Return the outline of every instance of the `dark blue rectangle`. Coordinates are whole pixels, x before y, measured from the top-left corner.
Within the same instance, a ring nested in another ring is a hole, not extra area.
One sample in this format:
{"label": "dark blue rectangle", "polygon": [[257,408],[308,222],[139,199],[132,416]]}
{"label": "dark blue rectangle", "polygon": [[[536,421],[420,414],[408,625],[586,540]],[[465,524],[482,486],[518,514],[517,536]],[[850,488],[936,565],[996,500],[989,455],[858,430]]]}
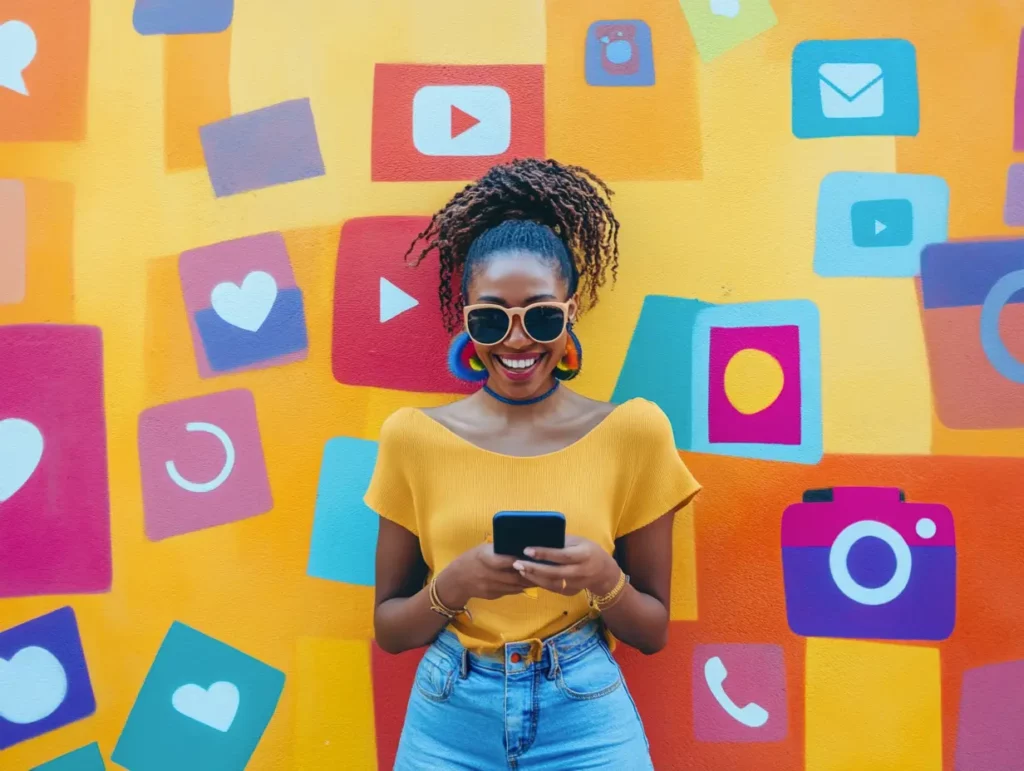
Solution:
{"label": "dark blue rectangle", "polygon": [[273,307],[265,322],[255,333],[230,325],[217,315],[213,308],[196,311],[195,320],[211,370],[222,372],[237,369],[307,349],[308,344],[302,294],[299,288],[280,290]]}
{"label": "dark blue rectangle", "polygon": [[[1009,273],[1024,269],[1024,240],[1001,240],[999,241],[951,242],[929,245],[923,250],[921,258],[921,278],[924,309],[951,307],[981,306],[992,287],[998,280]],[[1011,303],[1024,303],[1024,290],[1011,297]]]}

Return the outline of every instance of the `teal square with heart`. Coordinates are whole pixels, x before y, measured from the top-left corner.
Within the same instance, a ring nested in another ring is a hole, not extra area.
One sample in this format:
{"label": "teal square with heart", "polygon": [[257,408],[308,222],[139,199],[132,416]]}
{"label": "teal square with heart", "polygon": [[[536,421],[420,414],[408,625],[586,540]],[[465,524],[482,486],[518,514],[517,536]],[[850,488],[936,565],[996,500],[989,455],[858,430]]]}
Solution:
{"label": "teal square with heart", "polygon": [[176,621],[167,634],[141,689],[111,758],[115,762],[134,771],[177,771],[206,768],[222,771],[244,771],[276,709],[285,681],[284,673],[230,646]]}

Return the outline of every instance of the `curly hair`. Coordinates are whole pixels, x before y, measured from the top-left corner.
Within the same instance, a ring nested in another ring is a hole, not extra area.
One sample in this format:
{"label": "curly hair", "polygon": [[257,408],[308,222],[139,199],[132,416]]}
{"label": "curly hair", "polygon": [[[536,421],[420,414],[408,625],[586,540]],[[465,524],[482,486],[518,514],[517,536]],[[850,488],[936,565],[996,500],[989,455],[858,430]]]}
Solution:
{"label": "curly hair", "polygon": [[450,334],[460,326],[467,285],[474,269],[492,253],[519,248],[555,262],[569,285],[570,295],[578,294],[581,313],[598,303],[598,290],[605,285],[610,271],[613,284],[617,277],[619,255],[618,244],[619,223],[608,204],[613,191],[590,170],[549,160],[525,158],[492,167],[485,175],[456,194],[431,220],[427,228],[418,235],[405,254],[406,261],[415,254],[412,265],[419,265],[435,250],[439,259],[439,300],[445,325]]}

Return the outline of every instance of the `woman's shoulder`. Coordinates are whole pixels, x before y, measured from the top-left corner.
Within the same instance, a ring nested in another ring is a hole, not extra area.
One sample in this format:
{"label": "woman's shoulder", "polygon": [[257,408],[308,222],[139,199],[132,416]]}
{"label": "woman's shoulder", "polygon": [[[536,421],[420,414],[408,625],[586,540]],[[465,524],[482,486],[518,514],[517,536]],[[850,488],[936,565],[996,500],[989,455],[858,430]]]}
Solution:
{"label": "woman's shoulder", "polygon": [[664,439],[666,435],[671,438],[672,434],[671,424],[665,412],[655,403],[646,399],[637,397],[622,403],[615,408],[610,417],[617,419],[616,430],[612,433],[625,443],[631,444],[640,443],[647,443]]}

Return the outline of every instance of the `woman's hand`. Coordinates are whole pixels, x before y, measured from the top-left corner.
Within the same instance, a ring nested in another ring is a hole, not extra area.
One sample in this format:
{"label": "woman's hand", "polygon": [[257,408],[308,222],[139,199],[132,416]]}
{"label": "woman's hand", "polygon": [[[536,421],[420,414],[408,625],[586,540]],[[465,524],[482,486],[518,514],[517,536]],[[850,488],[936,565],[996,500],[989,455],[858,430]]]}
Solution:
{"label": "woman's hand", "polygon": [[484,543],[459,556],[437,576],[436,586],[439,599],[452,610],[465,607],[470,599],[477,598],[489,600],[520,593],[533,585],[512,567],[516,558],[495,554],[492,543]]}
{"label": "woman's hand", "polygon": [[522,576],[532,584],[562,595],[572,596],[586,589],[599,596],[612,591],[619,579],[621,570],[614,558],[594,542],[579,537],[569,536],[564,549],[532,547],[526,550],[526,555],[534,559],[555,564],[549,565],[526,561],[516,561],[513,566]]}

